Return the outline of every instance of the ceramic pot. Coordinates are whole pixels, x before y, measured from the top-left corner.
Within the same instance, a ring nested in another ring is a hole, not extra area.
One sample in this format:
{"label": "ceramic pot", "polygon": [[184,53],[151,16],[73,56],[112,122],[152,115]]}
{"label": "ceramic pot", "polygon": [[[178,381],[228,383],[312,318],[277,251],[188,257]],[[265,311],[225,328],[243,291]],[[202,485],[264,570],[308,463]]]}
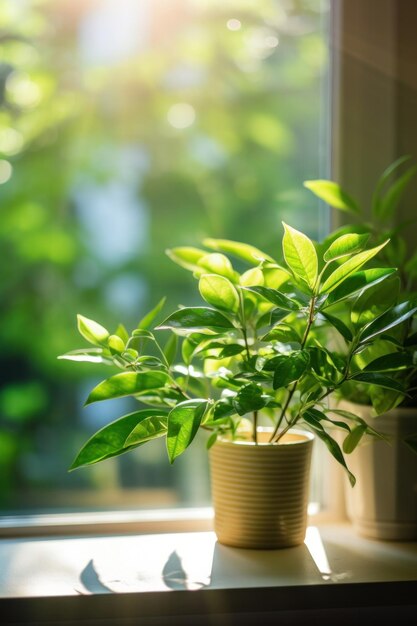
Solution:
{"label": "ceramic pot", "polygon": [[344,402],[343,407],[361,417],[375,429],[389,436],[390,443],[367,437],[347,459],[350,468],[358,481],[353,489],[347,483],[345,489],[347,514],[360,534],[371,538],[387,540],[417,540],[417,457],[403,441],[406,436],[417,432],[417,408],[397,408],[377,417],[371,416],[371,407]]}
{"label": "ceramic pot", "polygon": [[233,441],[221,437],[210,450],[210,465],[212,497],[215,514],[215,531],[219,542],[226,545],[244,548],[262,549],[285,548],[303,543],[306,531],[311,455],[314,436],[308,432],[292,430],[287,433],[278,444],[268,444],[271,429],[258,429],[258,445],[251,441]]}

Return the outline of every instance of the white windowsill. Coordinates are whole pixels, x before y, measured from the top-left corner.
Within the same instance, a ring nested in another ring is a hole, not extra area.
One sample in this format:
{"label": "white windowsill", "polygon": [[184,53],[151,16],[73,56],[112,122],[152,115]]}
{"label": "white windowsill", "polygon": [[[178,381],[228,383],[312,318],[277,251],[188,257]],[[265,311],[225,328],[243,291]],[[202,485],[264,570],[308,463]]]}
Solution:
{"label": "white windowsill", "polygon": [[191,623],[206,623],[202,616],[219,612],[232,616],[243,611],[246,617],[261,612],[267,623],[267,614],[300,611],[317,611],[361,609],[380,607],[385,616],[393,609],[399,625],[402,613],[416,609],[417,570],[417,543],[393,543],[373,541],[358,537],[348,524],[309,526],[305,545],[284,550],[260,551],[235,549],[218,544],[213,532],[196,530],[203,517],[201,509],[200,521],[196,518],[194,531],[164,532],[159,528],[133,535],[4,538],[0,540],[0,613],[14,623],[44,622],[46,616],[51,623],[60,623],[65,614],[65,623],[126,623],[138,613],[148,620],[140,623],[160,624],[190,623],[170,621],[173,615],[188,616],[198,614],[200,619]]}

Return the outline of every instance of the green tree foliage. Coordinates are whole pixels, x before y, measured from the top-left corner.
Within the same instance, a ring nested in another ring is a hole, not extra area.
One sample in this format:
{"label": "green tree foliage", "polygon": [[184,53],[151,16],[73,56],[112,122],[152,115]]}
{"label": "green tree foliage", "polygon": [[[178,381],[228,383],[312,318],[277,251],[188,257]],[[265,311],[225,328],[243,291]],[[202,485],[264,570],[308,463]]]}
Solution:
{"label": "green tree foliage", "polygon": [[[192,304],[188,282],[176,273],[161,252],[176,240],[189,247],[205,236],[250,240],[274,254],[274,235],[280,219],[301,210],[304,229],[315,235],[318,208],[307,192],[296,192],[304,178],[318,176],[318,122],[327,52],[321,29],[320,1],[296,0],[282,4],[274,0],[197,3],[177,0],[174,13],[154,2],[143,31],[144,13],[139,17],[136,44],[126,55],[94,56],[96,42],[82,40],[83,33],[107,3],[42,0],[3,0],[0,9],[0,242],[4,260],[0,268],[2,388],[0,392],[0,474],[3,484],[1,506],[14,506],[25,489],[53,484],[68,485],[65,468],[73,440],[89,427],[82,425],[75,395],[77,386],[88,374],[64,365],[57,371],[55,356],[71,348],[76,332],[71,313],[77,309],[103,321],[123,342],[123,331],[113,330],[114,315],[136,323],[159,292],[167,294],[169,300]],[[137,247],[117,234],[125,213],[109,192],[114,184],[131,191]],[[101,190],[107,199],[108,212],[93,207],[94,193],[80,204],[80,197],[86,189]],[[80,422],[79,435],[63,420],[64,409]],[[91,362],[100,360],[92,347]],[[112,257],[115,248],[127,254]],[[210,285],[201,286],[209,299]],[[87,484],[90,479],[85,475],[78,484]]]}

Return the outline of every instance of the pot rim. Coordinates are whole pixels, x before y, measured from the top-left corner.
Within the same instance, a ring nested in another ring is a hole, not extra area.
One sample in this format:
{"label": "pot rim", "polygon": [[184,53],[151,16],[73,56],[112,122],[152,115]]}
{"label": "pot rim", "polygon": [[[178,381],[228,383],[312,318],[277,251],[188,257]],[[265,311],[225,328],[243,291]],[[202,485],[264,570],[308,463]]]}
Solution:
{"label": "pot rim", "polygon": [[[257,448],[270,448],[284,446],[304,445],[309,444],[315,439],[315,435],[308,431],[296,428],[292,428],[287,431],[291,436],[291,434],[300,436],[303,439],[297,440],[281,441],[277,443],[261,442],[256,443],[252,440],[242,440],[244,439],[231,440],[225,436],[219,436],[216,442],[224,446],[234,446],[238,445]],[[260,433],[273,433],[273,427],[258,427],[257,432]]]}

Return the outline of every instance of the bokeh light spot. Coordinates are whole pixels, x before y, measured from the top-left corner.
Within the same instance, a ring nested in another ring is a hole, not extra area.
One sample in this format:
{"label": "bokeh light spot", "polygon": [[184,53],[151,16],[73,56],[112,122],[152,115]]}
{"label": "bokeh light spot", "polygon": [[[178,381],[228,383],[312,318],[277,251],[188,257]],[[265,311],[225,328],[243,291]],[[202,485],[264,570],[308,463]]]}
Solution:
{"label": "bokeh light spot", "polygon": [[12,165],[7,161],[2,159],[1,161],[0,159],[0,184],[4,184],[5,183],[11,178],[13,170]]}
{"label": "bokeh light spot", "polygon": [[240,21],[241,20],[235,19],[237,18],[233,18],[228,20],[226,25],[228,29],[232,31],[236,31],[240,30],[242,25]]}
{"label": "bokeh light spot", "polygon": [[180,129],[184,129],[190,126],[194,123],[196,115],[195,110],[190,104],[186,103],[176,103],[170,107],[167,115],[168,123],[175,128]]}

